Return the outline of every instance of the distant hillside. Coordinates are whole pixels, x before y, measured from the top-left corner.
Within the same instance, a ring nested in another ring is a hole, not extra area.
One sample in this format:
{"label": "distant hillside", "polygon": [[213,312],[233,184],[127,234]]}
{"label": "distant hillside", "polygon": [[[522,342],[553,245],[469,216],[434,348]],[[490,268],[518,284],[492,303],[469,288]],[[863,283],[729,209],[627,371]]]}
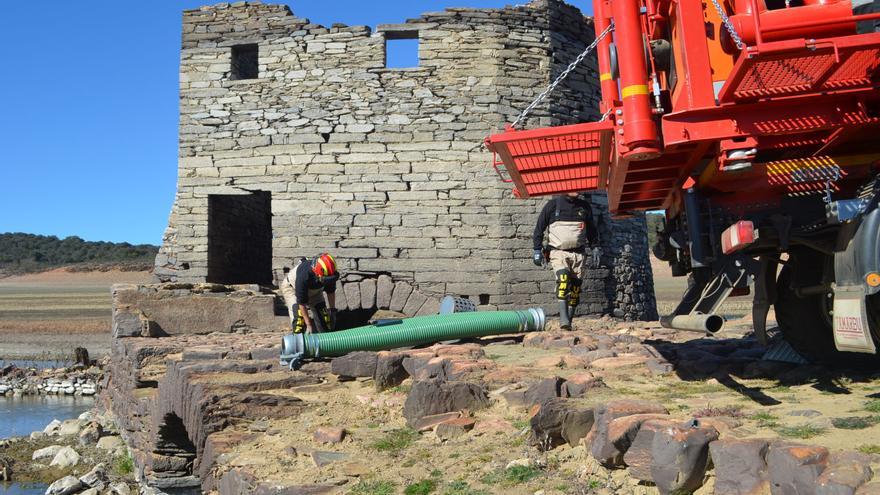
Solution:
{"label": "distant hillside", "polygon": [[110,268],[125,270],[150,270],[159,247],[152,245],[132,245],[128,243],[98,242],[87,241],[75,236],[60,239],[54,236],[45,236],[21,233],[1,233],[0,238],[0,276],[36,272],[67,266],[74,270],[102,270]]}

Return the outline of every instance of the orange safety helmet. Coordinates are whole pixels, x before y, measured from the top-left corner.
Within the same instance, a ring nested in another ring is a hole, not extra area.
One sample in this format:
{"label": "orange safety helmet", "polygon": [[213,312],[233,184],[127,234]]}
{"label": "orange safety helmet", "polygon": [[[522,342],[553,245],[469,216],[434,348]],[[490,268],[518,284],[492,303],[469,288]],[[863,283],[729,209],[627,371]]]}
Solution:
{"label": "orange safety helmet", "polygon": [[335,259],[329,253],[322,253],[314,259],[312,269],[315,274],[320,278],[333,277],[337,275],[337,267]]}

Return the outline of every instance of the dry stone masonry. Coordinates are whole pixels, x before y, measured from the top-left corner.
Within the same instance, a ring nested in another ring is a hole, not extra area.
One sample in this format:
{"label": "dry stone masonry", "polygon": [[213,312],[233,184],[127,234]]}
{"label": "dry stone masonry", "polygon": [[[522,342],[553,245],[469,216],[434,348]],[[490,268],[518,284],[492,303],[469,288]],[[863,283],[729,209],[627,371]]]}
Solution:
{"label": "dry stone masonry", "polygon": [[[357,291],[386,276],[403,287],[393,302],[415,315],[445,293],[467,296],[486,309],[542,304],[552,312],[552,274],[532,266],[530,237],[541,200],[515,200],[489,165],[492,158],[482,147],[482,140],[508,123],[594,38],[593,25],[577,9],[556,0],[536,0],[526,5],[499,9],[450,9],[394,25],[325,27],[295,16],[287,6],[244,2],[221,4],[184,12],[180,73],[179,186],[155,272],[160,282],[272,285],[298,258],[327,250],[339,257],[346,272],[358,276]],[[591,274],[582,312],[634,319],[656,318],[643,216],[611,222],[602,195],[594,197],[603,224],[604,268]],[[595,58],[586,60],[528,120],[528,128],[597,119],[598,88]],[[386,42],[403,38],[419,39],[419,66],[394,70],[386,67]]]}

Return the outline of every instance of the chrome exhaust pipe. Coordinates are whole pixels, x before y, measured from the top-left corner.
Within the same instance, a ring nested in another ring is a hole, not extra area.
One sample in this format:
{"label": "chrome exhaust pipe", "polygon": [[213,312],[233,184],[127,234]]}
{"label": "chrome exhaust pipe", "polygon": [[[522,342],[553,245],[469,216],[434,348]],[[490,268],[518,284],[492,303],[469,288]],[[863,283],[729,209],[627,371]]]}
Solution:
{"label": "chrome exhaust pipe", "polygon": [[722,329],[725,321],[723,317],[714,314],[706,315],[701,313],[696,315],[669,315],[665,316],[660,319],[660,325],[666,328],[685,331],[689,331],[712,334],[716,333]]}

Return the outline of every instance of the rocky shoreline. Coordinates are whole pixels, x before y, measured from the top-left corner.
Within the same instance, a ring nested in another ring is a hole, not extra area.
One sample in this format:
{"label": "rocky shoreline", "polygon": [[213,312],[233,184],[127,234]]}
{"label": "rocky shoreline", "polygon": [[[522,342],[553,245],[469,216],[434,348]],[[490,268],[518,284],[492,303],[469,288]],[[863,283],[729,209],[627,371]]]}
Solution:
{"label": "rocky shoreline", "polygon": [[553,321],[544,332],[387,352],[357,352],[331,361],[315,359],[294,373],[278,365],[280,333],[181,335],[158,338],[115,338],[109,368],[113,378],[102,396],[120,420],[119,427],[145,484],[161,490],[193,489],[223,495],[272,492],[282,486],[286,493],[395,493],[389,487],[436,486],[452,493],[469,486],[473,493],[549,494],[586,493],[810,494],[815,493],[872,494],[880,489],[878,448],[880,401],[875,401],[880,375],[763,360],[766,350],[744,329],[729,339],[693,339],[650,323],[631,323],[607,319],[577,321],[575,332],[561,332]]}
{"label": "rocky shoreline", "polygon": [[[0,440],[0,481],[21,483],[44,483],[49,485],[46,493],[50,495],[91,494],[129,495],[138,492],[133,477],[133,468],[128,450],[118,432],[115,419],[111,413],[99,411],[97,407],[74,418],[63,421],[53,420],[41,430],[32,432],[28,435]],[[94,396],[98,394],[105,376],[102,362],[94,365],[43,369],[10,365],[0,368],[0,395],[9,398],[42,395],[55,395],[75,397]]]}
{"label": "rocky shoreline", "polygon": [[116,421],[110,414],[88,411],[73,419],[62,421],[54,420],[41,431],[34,431],[30,435],[0,440],[0,480],[22,483],[48,483],[47,495],[97,494],[128,495],[139,493],[134,482],[133,469],[128,451],[115,426]]}
{"label": "rocky shoreline", "polygon": [[13,365],[8,365],[0,369],[0,396],[49,395],[94,396],[98,393],[103,375],[103,371],[100,366],[80,367],[67,367],[52,369],[40,369],[32,367],[26,368]]}

